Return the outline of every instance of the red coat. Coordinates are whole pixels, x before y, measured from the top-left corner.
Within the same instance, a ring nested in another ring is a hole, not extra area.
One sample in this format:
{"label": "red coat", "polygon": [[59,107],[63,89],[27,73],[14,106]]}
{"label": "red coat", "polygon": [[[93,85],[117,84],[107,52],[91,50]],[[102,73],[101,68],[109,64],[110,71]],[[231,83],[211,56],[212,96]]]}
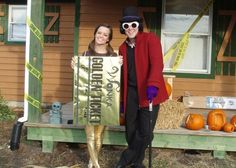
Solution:
{"label": "red coat", "polygon": [[[155,34],[151,33],[139,32],[136,37],[135,56],[135,62],[136,72],[137,84],[139,100],[139,107],[148,107],[149,102],[148,102],[146,94],[146,90],[147,86],[156,86],[158,89],[158,93],[157,97],[153,99],[153,105],[159,104],[169,98],[166,90],[163,75],[163,58],[160,40]],[[127,89],[127,81],[128,77],[127,72],[127,45],[124,41],[119,48],[119,54],[123,56],[123,80],[122,86],[123,88],[123,93],[121,93],[121,98],[124,102],[124,107],[126,107]]]}

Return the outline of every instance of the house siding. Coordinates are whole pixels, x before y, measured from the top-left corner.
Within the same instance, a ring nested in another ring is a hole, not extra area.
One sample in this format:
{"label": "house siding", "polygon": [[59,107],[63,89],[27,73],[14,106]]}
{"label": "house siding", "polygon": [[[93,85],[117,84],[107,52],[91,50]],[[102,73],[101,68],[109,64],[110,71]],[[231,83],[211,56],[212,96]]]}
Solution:
{"label": "house siding", "polygon": [[[46,43],[43,52],[43,74],[42,97],[42,101],[45,103],[50,103],[54,101],[58,101],[65,103],[72,101],[73,73],[70,64],[71,58],[74,54],[74,32],[75,10],[75,3],[47,3],[47,5],[56,5],[60,7],[59,39],[58,43]],[[101,0],[98,4],[96,0],[81,0],[80,7],[79,28],[78,53],[80,54],[87,49],[88,44],[93,38],[94,28],[101,23],[109,23],[113,28],[113,36],[112,45],[116,51],[120,45],[126,37],[119,32],[119,20],[121,16],[122,7],[130,5],[136,5],[139,3],[135,0],[127,1],[117,1]],[[24,102],[24,76],[25,48],[24,44],[20,45],[12,44],[6,44],[0,40],[0,89],[1,93],[7,101],[11,101]],[[203,96],[236,96],[236,81],[235,74],[224,75],[223,70],[223,66],[218,66],[216,70],[217,73],[214,79],[184,78],[175,78],[173,85],[173,97],[174,99],[184,95]],[[142,12],[155,11],[155,7],[149,7],[139,7]],[[4,30],[0,23],[0,35]],[[4,15],[4,10],[0,10],[0,16]],[[226,64],[221,62],[219,62],[215,64]],[[0,9],[4,4],[0,4]],[[146,25],[144,22],[145,30],[146,31]],[[214,52],[218,52],[216,48]],[[234,41],[235,44],[235,39],[230,40]]]}
{"label": "house siding", "polygon": [[173,95],[174,99],[178,98],[185,95],[188,96],[188,95],[195,96],[222,96],[235,97],[236,93],[236,78],[231,76],[216,76],[215,79],[198,79],[180,78],[176,78],[174,79],[173,90]]}
{"label": "house siding", "polygon": [[[53,4],[48,2],[47,5],[55,5],[60,7],[59,39],[58,43],[45,43],[43,51],[43,72],[42,95],[42,101],[46,103],[47,102],[59,101],[62,102],[67,102],[72,100],[72,85],[73,79],[72,70],[70,67],[70,60],[73,55],[74,35],[74,16],[75,11],[73,3],[57,3]],[[7,101],[11,101],[24,102],[24,74],[25,66],[24,68],[25,58],[25,45],[23,44],[19,45],[15,44],[6,44],[2,41],[0,44],[0,89],[1,93]]]}

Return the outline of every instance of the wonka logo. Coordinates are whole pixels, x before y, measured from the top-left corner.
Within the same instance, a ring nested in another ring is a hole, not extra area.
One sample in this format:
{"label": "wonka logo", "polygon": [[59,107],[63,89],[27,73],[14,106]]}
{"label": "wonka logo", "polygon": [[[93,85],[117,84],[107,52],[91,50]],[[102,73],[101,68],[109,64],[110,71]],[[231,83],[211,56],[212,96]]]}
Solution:
{"label": "wonka logo", "polygon": [[115,92],[120,92],[120,81],[117,80],[116,77],[117,76],[119,71],[118,67],[114,66],[112,67],[112,72],[106,72],[108,73],[107,82],[106,88],[107,92],[105,100],[107,107],[112,105],[113,98],[115,94]]}

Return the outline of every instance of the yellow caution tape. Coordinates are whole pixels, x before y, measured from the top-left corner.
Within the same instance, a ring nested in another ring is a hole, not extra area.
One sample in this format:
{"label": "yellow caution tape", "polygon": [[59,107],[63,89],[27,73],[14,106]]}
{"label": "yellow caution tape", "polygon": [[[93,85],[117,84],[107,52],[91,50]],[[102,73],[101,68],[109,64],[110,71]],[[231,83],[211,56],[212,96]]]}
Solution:
{"label": "yellow caution tape", "polygon": [[180,41],[181,43],[182,38],[176,42],[171,48],[169,48],[164,57],[164,62],[165,62],[171,58],[176,51],[176,50],[179,46]]}
{"label": "yellow caution tape", "polygon": [[40,101],[39,101],[32,97],[26,94],[25,95],[25,99],[32,105],[38,109],[41,109],[41,105]]}
{"label": "yellow caution tape", "polygon": [[[43,34],[38,28],[30,19],[30,17],[29,19],[28,16],[26,21],[28,26],[29,26],[30,30],[36,37],[39,41],[41,45],[42,48],[44,44],[44,38]],[[39,80],[42,81],[42,76],[41,72],[34,67],[34,66],[27,62],[26,65],[26,67],[30,73],[34,76]],[[38,109],[41,109],[41,105],[40,101],[36,100],[36,99],[26,94],[25,95],[25,99],[33,106]]]}
{"label": "yellow caution tape", "polygon": [[209,0],[207,4],[199,14],[197,18],[194,21],[189,28],[184,34],[177,42],[173,44],[171,48],[169,48],[164,57],[164,62],[165,62],[171,58],[172,56],[176,54],[176,56],[172,69],[172,71],[176,71],[176,70],[182,61],[184,57],[185,53],[186,50],[189,42],[189,34],[198,22],[202,17],[206,11],[208,11],[210,6],[211,6],[214,0]]}
{"label": "yellow caution tape", "polygon": [[185,53],[186,50],[189,42],[189,33],[186,33],[183,39],[179,44],[178,52],[175,59],[172,70],[173,71],[175,72],[178,67],[182,61],[184,57]]}
{"label": "yellow caution tape", "polygon": [[31,20],[27,17],[27,25],[28,25],[30,29],[40,42],[40,43],[43,48],[44,42],[44,38],[43,34]]}
{"label": "yellow caution tape", "polygon": [[209,0],[207,4],[199,14],[198,16],[194,21],[190,27],[187,31],[188,32],[190,32],[195,26],[202,17],[209,9],[209,7],[213,4],[214,0]]}
{"label": "yellow caution tape", "polygon": [[31,74],[41,81],[42,81],[42,76],[41,72],[37,70],[34,66],[29,63],[26,63],[26,67]]}

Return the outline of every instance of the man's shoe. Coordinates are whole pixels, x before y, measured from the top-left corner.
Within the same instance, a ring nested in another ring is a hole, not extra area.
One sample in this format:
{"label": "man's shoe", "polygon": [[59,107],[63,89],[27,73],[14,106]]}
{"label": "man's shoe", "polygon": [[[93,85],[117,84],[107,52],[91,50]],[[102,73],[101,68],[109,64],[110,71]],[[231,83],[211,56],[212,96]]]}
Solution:
{"label": "man's shoe", "polygon": [[142,164],[135,164],[131,165],[131,167],[129,168],[147,168]]}
{"label": "man's shoe", "polygon": [[116,167],[114,168],[126,168],[126,166],[120,165],[116,165]]}
{"label": "man's shoe", "polygon": [[121,158],[120,159],[115,168],[126,168],[127,165],[125,161]]}
{"label": "man's shoe", "polygon": [[125,163],[120,160],[117,164],[115,168],[126,168],[127,164],[126,166],[126,163]]}

